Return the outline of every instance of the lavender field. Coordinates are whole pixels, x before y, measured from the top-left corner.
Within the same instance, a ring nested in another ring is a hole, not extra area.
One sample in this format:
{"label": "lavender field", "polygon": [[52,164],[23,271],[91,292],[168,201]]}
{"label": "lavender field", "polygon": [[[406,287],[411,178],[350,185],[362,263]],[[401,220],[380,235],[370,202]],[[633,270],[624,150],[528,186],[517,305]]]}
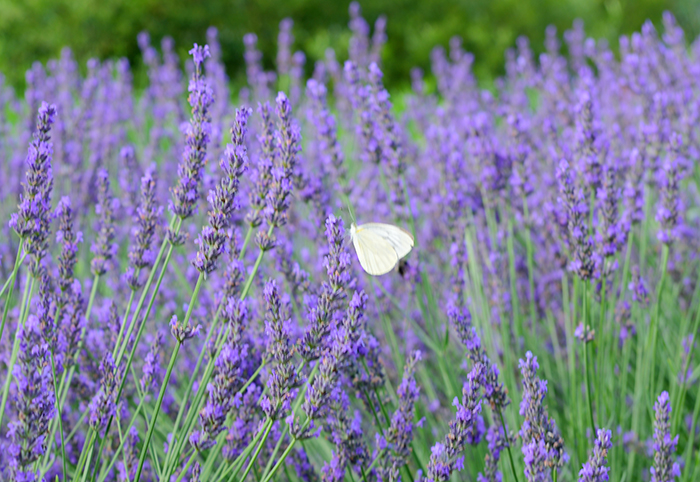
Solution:
{"label": "lavender field", "polygon": [[[696,337],[700,330],[700,42],[688,39],[669,13],[658,31],[648,22],[638,33],[620,39],[618,52],[588,36],[580,22],[564,33],[548,28],[544,55],[535,56],[526,37],[505,54],[505,75],[486,91],[471,73],[473,58],[456,39],[432,52],[432,72],[411,71],[411,91],[390,96],[383,83],[381,57],[387,19],[368,25],[355,3],[350,9],[348,52],[327,52],[325,61],[307,67],[304,52],[294,51],[294,27],[291,19],[281,22],[274,72],[265,70],[255,33],[244,36],[247,87],[234,91],[223,67],[216,28],[203,33],[183,65],[168,37],[155,46],[146,32],[137,37],[149,78],[146,90],[135,89],[128,61],[75,59],[67,48],[58,59],[30,68],[23,97],[0,79],[0,391],[0,481],[281,481],[659,482],[700,480],[700,366]],[[352,223],[392,223],[414,234],[415,246],[391,273],[375,277],[362,270],[349,235]]]}

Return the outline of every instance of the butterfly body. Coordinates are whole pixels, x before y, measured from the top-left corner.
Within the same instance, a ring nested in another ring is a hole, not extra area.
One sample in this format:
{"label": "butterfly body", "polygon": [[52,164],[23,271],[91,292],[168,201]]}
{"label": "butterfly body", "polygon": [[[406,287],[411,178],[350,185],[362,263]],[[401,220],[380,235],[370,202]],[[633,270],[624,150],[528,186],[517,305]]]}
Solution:
{"label": "butterfly body", "polygon": [[379,276],[387,273],[394,269],[398,262],[410,252],[414,245],[414,241],[412,235],[406,231],[396,226],[380,223],[368,223],[358,226],[353,223],[350,230],[351,238],[361,266],[369,275]]}

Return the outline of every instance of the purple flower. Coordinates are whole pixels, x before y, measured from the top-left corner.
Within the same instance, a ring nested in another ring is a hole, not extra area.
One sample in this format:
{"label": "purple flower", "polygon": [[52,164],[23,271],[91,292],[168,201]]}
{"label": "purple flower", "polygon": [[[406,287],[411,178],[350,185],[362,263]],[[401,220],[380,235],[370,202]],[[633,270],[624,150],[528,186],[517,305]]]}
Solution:
{"label": "purple flower", "polygon": [[199,192],[203,168],[206,162],[206,150],[210,140],[211,128],[209,110],[213,102],[213,91],[202,73],[202,64],[205,58],[209,57],[209,51],[208,46],[201,47],[196,44],[190,52],[193,56],[195,69],[188,88],[190,94],[188,99],[192,109],[192,116],[186,130],[185,148],[182,155],[182,159],[178,167],[178,181],[176,186],[171,189],[172,194],[171,209],[175,215],[184,220],[193,214],[199,197]]}
{"label": "purple flower", "polygon": [[451,324],[456,330],[462,342],[467,350],[467,355],[474,366],[479,365],[482,367],[480,372],[484,378],[480,381],[483,385],[485,397],[493,409],[499,412],[509,405],[510,401],[508,398],[506,389],[499,380],[500,373],[496,365],[491,362],[481,344],[481,340],[471,322],[471,316],[468,310],[461,311],[455,305],[449,305],[447,309],[447,314]]}
{"label": "purple flower", "polygon": [[[226,418],[236,403],[236,395],[244,383],[244,379],[242,375],[243,365],[248,355],[248,346],[239,344],[235,338],[229,337],[216,360],[212,380],[207,387],[208,391],[208,398],[206,403],[199,414],[201,430],[193,433],[190,438],[190,442],[199,451],[208,449],[216,443],[217,436],[227,428],[225,424]],[[242,328],[245,324],[246,312],[244,308],[237,311],[240,317],[234,322]]]}
{"label": "purple flower", "polygon": [[467,377],[467,381],[463,386],[461,403],[456,397],[452,405],[457,407],[456,419],[450,422],[450,428],[442,443],[436,443],[431,449],[432,454],[427,467],[427,482],[441,482],[449,480],[453,470],[460,470],[463,466],[463,452],[467,443],[476,445],[481,439],[484,429],[484,424],[481,412],[480,381],[483,377],[483,365],[475,364]]}
{"label": "purple flower", "polygon": [[264,210],[265,217],[270,226],[284,226],[287,222],[287,211],[290,205],[290,196],[292,192],[294,183],[300,176],[297,165],[299,150],[300,152],[301,135],[299,127],[292,119],[291,103],[283,92],[279,92],[276,101],[276,111],[278,118],[278,128],[275,138],[275,162],[268,191],[266,197],[266,206]]}
{"label": "purple flower", "polygon": [[640,303],[644,306],[648,306],[649,302],[649,294],[644,280],[641,276],[638,264],[631,267],[631,280],[627,288],[632,292],[632,299]]}
{"label": "purple flower", "polygon": [[327,422],[330,439],[335,445],[336,449],[330,464],[325,464],[323,469],[326,480],[343,480],[346,466],[359,470],[368,461],[369,457],[366,445],[363,439],[363,432],[361,424],[361,416],[359,411],[355,411],[352,417],[347,393],[343,389],[338,389],[331,395],[330,410]]}
{"label": "purple flower", "polygon": [[415,404],[419,396],[419,390],[415,378],[415,365],[421,358],[420,352],[414,352],[407,360],[404,370],[402,382],[397,390],[398,398],[398,406],[392,417],[390,425],[384,432],[384,437],[388,451],[381,459],[377,470],[380,480],[396,480],[400,469],[407,464],[411,451],[411,444],[413,440],[413,421],[415,409]]}
{"label": "purple flower", "polygon": [[262,104],[258,104],[258,112],[261,118],[261,132],[257,137],[258,141],[261,146],[261,151],[257,159],[257,164],[252,171],[252,176],[253,186],[249,194],[250,211],[246,216],[246,221],[253,227],[257,227],[262,223],[261,212],[265,206],[272,179],[272,173],[276,146],[274,124],[271,117],[269,101]]}
{"label": "purple flower", "polygon": [[116,251],[117,246],[113,243],[115,235],[114,218],[114,211],[119,202],[117,199],[113,198],[110,189],[109,175],[106,169],[101,169],[98,173],[98,188],[96,212],[98,217],[98,223],[96,229],[97,235],[91,250],[94,254],[91,264],[92,273],[96,276],[105,274],[108,269],[108,264],[112,258]]}
{"label": "purple flower", "polygon": [[335,180],[340,184],[346,195],[350,192],[347,185],[346,172],[344,165],[344,154],[341,146],[338,140],[336,122],[328,107],[326,98],[327,92],[326,87],[314,79],[309,79],[307,83],[307,96],[312,103],[313,109],[310,110],[309,116],[315,127],[318,138],[321,161],[321,165],[325,171],[331,171]]}
{"label": "purple flower", "polygon": [[127,282],[132,290],[136,290],[144,284],[139,280],[137,272],[142,269],[150,267],[154,261],[154,254],[152,250],[152,245],[162,208],[156,204],[156,183],[155,170],[152,166],[141,179],[141,198],[135,215],[136,226],[132,234],[134,240],[130,247],[129,254],[129,268],[126,274]]}
{"label": "purple flower", "polygon": [[661,229],[656,237],[663,243],[669,245],[679,237],[678,229],[680,212],[679,182],[681,177],[680,167],[681,161],[679,154],[682,145],[682,141],[679,135],[675,134],[672,136],[670,152],[667,156],[663,164],[663,172],[660,183],[661,187],[661,204],[657,210],[656,219],[661,224]]}
{"label": "purple flower", "polygon": [[155,339],[151,345],[148,352],[145,357],[140,382],[142,391],[148,392],[152,384],[158,385],[164,374],[162,363],[161,350],[161,346],[163,341],[160,333],[156,333]]}
{"label": "purple flower", "polygon": [[58,262],[58,285],[61,294],[59,301],[62,306],[67,302],[74,279],[74,269],[77,262],[77,258],[78,246],[83,240],[82,232],[78,231],[76,232],[74,228],[74,216],[69,197],[63,197],[59,202],[55,215],[59,220],[59,226],[56,235],[56,242],[61,245],[61,252]]}
{"label": "purple flower", "polygon": [[16,381],[15,404],[17,419],[9,423],[7,436],[10,440],[8,451],[9,474],[12,480],[22,480],[31,481],[36,480],[36,473],[31,469],[31,465],[44,455],[47,447],[50,423],[56,414],[54,389],[52,378],[49,348],[46,342],[42,340],[37,317],[30,315],[25,325],[17,334],[20,340],[19,352],[13,375]]}
{"label": "purple flower", "polygon": [[294,395],[291,391],[302,383],[292,359],[293,352],[289,337],[289,326],[290,321],[287,317],[288,307],[284,304],[274,280],[269,280],[265,285],[263,294],[267,306],[265,320],[265,328],[267,339],[267,356],[272,364],[268,382],[269,392],[263,398],[261,403],[264,413],[272,420],[278,419],[289,410]]}
{"label": "purple flower", "polygon": [[89,426],[99,434],[105,426],[109,418],[115,415],[116,411],[116,398],[119,385],[122,377],[112,358],[111,353],[107,353],[102,360],[99,368],[100,372],[100,383],[99,390],[90,403],[89,410]]}
{"label": "purple flower", "polygon": [[528,350],[525,360],[520,359],[519,364],[523,379],[523,396],[520,406],[519,414],[525,418],[520,433],[523,443],[522,451],[525,459],[527,481],[547,480],[547,475],[552,467],[562,467],[568,460],[568,456],[564,450],[563,441],[553,419],[549,418],[546,408],[543,404],[547,391],[547,381],[538,379],[537,372],[539,367],[536,357]]}
{"label": "purple flower", "polygon": [[25,250],[31,257],[31,272],[38,277],[42,260],[46,253],[51,211],[51,198],[53,187],[52,156],[53,152],[53,146],[49,135],[56,116],[56,107],[43,101],[38,111],[37,123],[26,159],[27,168],[26,179],[18,208],[18,212],[11,215],[9,224],[25,242]]}
{"label": "purple flower", "polygon": [[668,392],[662,392],[654,406],[655,411],[653,444],[654,452],[654,463],[652,468],[650,469],[652,482],[672,482],[681,476],[680,467],[674,460],[674,455],[678,441],[678,436],[672,437],[670,430],[670,419],[671,409]]}
{"label": "purple flower", "polygon": [[588,461],[584,463],[579,475],[579,482],[608,482],[609,478],[608,473],[610,469],[606,466],[608,453],[612,447],[611,434],[610,430],[597,429],[597,437],[594,443],[593,452]]}
{"label": "purple flower", "polygon": [[196,242],[199,247],[196,258],[193,264],[198,271],[206,275],[214,271],[218,259],[228,246],[228,230],[233,212],[238,208],[237,196],[241,174],[247,169],[248,158],[245,144],[246,126],[251,111],[245,109],[236,111],[236,123],[231,130],[232,144],[227,145],[224,155],[220,162],[220,168],[224,172],[215,190],[209,192],[208,201],[210,205],[208,216],[209,225],[204,227]]}
{"label": "purple flower", "polygon": [[170,327],[172,336],[181,344],[185,341],[194,337],[199,334],[202,326],[199,325],[194,326],[190,324],[189,326],[183,327],[180,321],[178,320],[176,315],[173,315],[170,321]]}
{"label": "purple flower", "polygon": [[[327,272],[328,280],[322,284],[321,293],[315,303],[311,308],[308,315],[310,322],[309,327],[299,343],[299,352],[306,360],[311,361],[320,356],[324,340],[330,331],[331,322],[338,308],[338,303],[346,297],[346,290],[355,283],[351,280],[349,271],[351,263],[350,255],[345,246],[344,241],[345,230],[342,220],[331,215],[326,219],[326,237],[328,242],[329,252],[324,258],[324,266]],[[364,302],[358,301],[355,307],[359,309],[360,303],[364,308]]]}
{"label": "purple flower", "polygon": [[565,217],[567,221],[569,240],[569,248],[571,253],[570,268],[583,280],[590,280],[593,274],[592,245],[588,235],[588,227],[586,223],[588,212],[587,202],[582,189],[576,186],[572,172],[567,161],[562,159],[557,167],[557,176],[560,194],[559,203],[565,207]]}
{"label": "purple flower", "polygon": [[291,31],[294,24],[293,20],[290,18],[285,18],[280,21],[278,39],[278,50],[276,62],[279,75],[288,75],[291,68],[291,49],[294,42],[294,36]]}
{"label": "purple flower", "polygon": [[507,447],[507,443],[503,429],[499,424],[490,426],[485,437],[488,444],[488,452],[485,457],[485,465],[483,474],[479,473],[477,477],[477,482],[502,482],[502,474],[499,470],[498,465],[502,451]]}

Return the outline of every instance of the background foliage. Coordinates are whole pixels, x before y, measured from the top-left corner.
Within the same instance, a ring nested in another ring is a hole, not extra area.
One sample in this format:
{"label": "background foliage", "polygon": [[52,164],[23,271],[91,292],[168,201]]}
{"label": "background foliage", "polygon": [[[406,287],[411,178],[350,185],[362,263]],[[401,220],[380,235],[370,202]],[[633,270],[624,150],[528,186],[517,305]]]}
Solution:
{"label": "background foliage", "polygon": [[[295,47],[307,53],[307,70],[311,70],[316,59],[321,58],[328,47],[334,47],[342,60],[350,34],[347,28],[349,1],[305,0],[209,0],[202,2],[185,0],[0,0],[0,70],[17,88],[24,88],[24,73],[34,61],[56,57],[63,46],[70,46],[83,66],[89,57],[126,56],[137,70],[137,85],[143,85],[144,80],[136,38],[139,31],[148,30],[156,43],[165,35],[173,36],[182,56],[193,42],[204,42],[206,28],[213,25],[219,28],[224,59],[229,76],[237,83],[242,82],[244,70],[242,36],[249,31],[257,33],[266,63],[270,66],[274,57],[279,20],[288,16],[294,19]],[[414,66],[428,67],[430,50],[437,44],[446,45],[454,34],[463,37],[466,50],[475,54],[475,71],[480,80],[489,80],[502,71],[504,50],[514,44],[517,37],[523,34],[529,38],[536,52],[541,51],[546,25],[554,24],[561,33],[577,18],[584,19],[587,34],[597,38],[608,38],[614,46],[619,35],[637,31],[645,20],[660,21],[662,10],[673,11],[689,39],[700,34],[700,12],[694,0],[376,0],[362,4],[364,17],[372,23],[382,14],[388,17],[388,43],[384,50],[383,62],[387,84],[395,87],[408,82],[408,71]]]}

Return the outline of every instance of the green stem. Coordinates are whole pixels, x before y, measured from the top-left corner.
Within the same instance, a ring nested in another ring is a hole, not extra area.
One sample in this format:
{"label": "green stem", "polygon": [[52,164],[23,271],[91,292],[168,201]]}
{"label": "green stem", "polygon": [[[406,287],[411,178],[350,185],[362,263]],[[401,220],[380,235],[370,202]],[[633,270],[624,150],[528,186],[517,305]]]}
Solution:
{"label": "green stem", "polygon": [[[161,385],[161,388],[154,412],[140,457],[135,482],[139,481],[143,466],[147,453],[148,448],[156,425],[159,412],[171,374],[175,364],[177,356],[184,340],[178,340],[174,350],[164,379]],[[188,328],[191,315],[205,276],[201,272],[198,278],[184,319],[182,323],[184,330]]]}
{"label": "green stem", "polygon": [[3,310],[2,319],[0,327],[0,342],[2,339],[11,301],[14,289],[16,276],[22,259],[22,250],[24,242],[24,238],[20,238],[19,244],[13,269],[12,273],[6,282],[0,295],[1,296],[5,289],[9,286],[9,290],[5,300],[5,305]]}
{"label": "green stem", "polygon": [[[248,456],[267,429],[267,424],[271,422],[267,422],[262,431],[259,431],[247,447],[231,464],[220,477],[215,475],[214,480],[237,480],[236,477]],[[229,477],[230,471],[234,471],[233,474]]]}
{"label": "green stem", "polygon": [[651,321],[650,331],[651,341],[648,354],[649,379],[650,387],[649,397],[656,398],[656,386],[655,373],[656,363],[655,365],[658,332],[659,326],[660,309],[665,281],[667,272],[669,253],[668,245],[664,244],[662,250],[662,272],[657,291],[657,297],[654,315]]}
{"label": "green stem", "polygon": [[31,298],[31,293],[33,289],[34,277],[30,275],[29,276],[26,283],[22,300],[22,304],[20,308],[20,316],[18,326],[13,344],[10,360],[7,370],[7,375],[5,380],[5,384],[3,389],[2,400],[0,407],[0,426],[2,426],[2,422],[4,418],[4,414],[6,407],[11,381],[13,377],[13,370],[18,354],[20,342],[20,330],[23,330],[26,322],[28,307],[26,306]]}
{"label": "green stem", "polygon": [[140,478],[150,442],[154,431],[157,420],[157,416],[163,400],[169,379],[172,373],[181,344],[178,340],[175,346],[161,387],[154,411],[154,415],[151,421],[144,444],[141,450],[137,471],[134,482],[138,482]]}
{"label": "green stem", "polygon": [[[262,482],[269,482],[269,481],[280,467],[293,448],[297,440],[296,438],[292,438],[291,442],[282,455],[279,460],[274,466],[268,476],[264,478]],[[245,480],[244,476],[241,480]],[[306,422],[305,425],[306,427]]]}
{"label": "green stem", "polygon": [[509,459],[510,464],[513,475],[515,481],[518,482],[518,478],[511,450],[510,437],[509,437],[507,428],[502,411],[503,410],[498,409],[500,410],[496,410],[503,428],[505,438],[506,442],[506,448],[508,453]]}
{"label": "green stem", "polygon": [[[584,335],[583,346],[584,372],[586,387],[586,397],[588,408],[589,423],[592,431],[590,436],[595,437],[595,426],[593,412],[591,387],[589,371],[589,344]],[[589,327],[588,321],[590,316],[589,309],[589,282],[584,279],[583,319],[584,333]]]}
{"label": "green stem", "polygon": [[259,454],[263,447],[271,429],[274,423],[271,419],[268,418],[267,427],[258,446],[240,480],[245,480],[248,474],[252,468]]}
{"label": "green stem", "polygon": [[194,451],[186,464],[183,468],[179,476],[176,481],[177,482],[181,482],[185,475],[186,475],[187,471],[191,465],[195,460],[197,453],[198,452]]}
{"label": "green stem", "polygon": [[[188,385],[184,393],[172,432],[173,434],[173,441],[172,443],[176,448],[179,441],[178,434],[178,429],[186,408],[188,400],[196,379],[196,375],[203,360],[204,356],[207,351],[203,349],[200,353],[197,363],[193,372],[189,378]],[[163,474],[169,474],[170,466],[171,462],[175,459],[173,454],[179,453],[179,446],[177,450],[170,450],[166,456],[165,463],[163,464],[164,470]],[[217,313],[202,346],[206,347],[218,324],[219,316],[219,312]]]}
{"label": "green stem", "polygon": [[700,307],[698,307],[691,331],[690,333],[693,337],[690,344],[689,352],[686,358],[686,362],[683,367],[683,371],[681,372],[682,380],[678,398],[672,406],[675,410],[673,418],[671,433],[677,433],[680,422],[682,412],[681,408],[684,404],[687,387],[688,377],[687,375],[689,367],[693,357],[695,346],[698,343],[697,338],[698,331],[700,328]]}
{"label": "green stem", "polygon": [[[116,359],[121,343],[122,338],[124,335],[124,331],[127,324],[127,321],[136,292],[132,288],[130,295],[124,314],[120,328],[115,345],[113,349],[112,356],[113,360]],[[135,277],[138,278],[138,274],[140,270],[137,270]]]}
{"label": "green stem", "polygon": [[[296,417],[296,413],[304,399],[306,392],[317,372],[319,365],[318,362],[312,370],[303,388],[299,393],[296,401],[292,409],[292,414]],[[270,469],[273,461],[278,452],[289,429],[289,427],[286,423],[282,433],[263,472],[263,479]],[[303,360],[297,369],[297,373],[300,373],[307,360]]]}
{"label": "green stem", "polygon": [[[0,290],[0,299],[5,293],[5,292],[9,287],[15,278],[14,279],[11,272],[10,278],[9,276],[7,280],[6,280],[3,286]],[[28,254],[24,253],[23,253],[20,259],[19,265],[20,264],[21,265]]]}
{"label": "green stem", "polygon": [[242,259],[249,243],[252,238],[252,234],[254,230],[253,226],[250,226],[248,230],[244,239],[244,241],[240,251],[239,259]]}
{"label": "green stem", "polygon": [[[66,462],[65,447],[64,434],[62,424],[61,413],[57,411],[57,415],[59,429],[61,440],[62,467],[64,480],[66,479],[67,475]],[[59,402],[59,397],[56,391],[56,382],[55,361],[53,352],[52,350],[50,355],[51,359],[52,376],[54,388],[54,396],[57,407]],[[49,443],[53,442],[50,438]]]}
{"label": "green stem", "polygon": [[[203,378],[199,385],[194,401],[188,413],[184,426],[186,428],[185,433],[189,431],[194,422],[196,415],[199,411],[204,398],[205,389],[213,372],[214,361],[216,360],[223,347],[224,342],[228,333],[229,327],[227,327],[217,346],[216,355],[210,359],[205,369],[205,373]],[[261,263],[265,252],[260,250],[252,271],[248,278],[244,288],[241,293],[240,298],[242,300],[246,298],[248,294]],[[269,227],[268,232],[268,236],[272,235],[275,225]],[[176,442],[176,447],[180,447],[185,442],[183,438],[181,442]],[[219,319],[216,317],[215,322]]]}
{"label": "green stem", "polygon": [[[104,482],[114,465],[117,461],[122,450],[126,442],[126,438],[124,438],[115,452],[103,475],[100,475],[99,482]],[[125,435],[128,434],[135,423],[138,416],[143,406],[143,399],[141,399],[134,413],[134,415],[130,423],[125,432]]]}

